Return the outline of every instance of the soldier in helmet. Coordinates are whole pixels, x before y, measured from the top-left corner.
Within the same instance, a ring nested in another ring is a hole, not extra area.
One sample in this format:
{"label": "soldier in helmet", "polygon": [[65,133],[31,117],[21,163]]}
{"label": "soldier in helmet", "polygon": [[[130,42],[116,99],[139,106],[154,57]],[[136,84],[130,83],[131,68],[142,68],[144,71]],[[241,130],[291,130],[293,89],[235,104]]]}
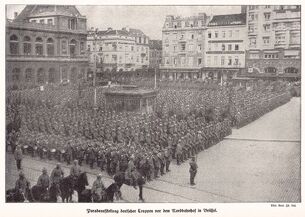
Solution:
{"label": "soldier in helmet", "polygon": [[176,148],[176,154],[177,166],[178,164],[179,166],[182,161],[182,151],[181,140],[179,140]]}
{"label": "soldier in helmet", "polygon": [[25,197],[26,198],[27,198],[27,194],[28,190],[30,187],[30,183],[26,178],[23,172],[24,171],[20,171],[19,173],[19,177],[16,181],[15,186],[16,193],[17,192],[24,195]]}
{"label": "soldier in helmet", "polygon": [[21,163],[23,158],[22,149],[21,151],[21,146],[19,145],[17,145],[15,150],[14,155],[16,161],[17,169],[20,170],[21,170]]}
{"label": "soldier in helmet", "polygon": [[59,185],[60,181],[64,178],[64,173],[62,169],[61,170],[61,166],[60,163],[57,163],[55,168],[53,170],[51,174],[50,181],[51,179],[51,186],[52,184],[56,185]]}
{"label": "soldier in helmet", "polygon": [[154,178],[159,178],[159,174],[158,176],[160,169],[160,161],[157,155],[157,151],[155,150],[153,155],[154,171]]}
{"label": "soldier in helmet", "polygon": [[50,178],[47,172],[47,169],[45,168],[42,169],[42,173],[39,177],[37,183],[37,185],[41,187],[42,189],[42,194],[48,193],[47,192],[50,185]]}
{"label": "soldier in helmet", "polygon": [[191,185],[195,185],[194,180],[197,173],[198,166],[195,160],[195,157],[192,157],[190,164],[189,162],[190,166],[190,170],[189,168],[190,176],[190,183]]}
{"label": "soldier in helmet", "polygon": [[69,142],[68,145],[66,149],[66,153],[65,151],[66,155],[66,160],[68,165],[69,165],[73,157],[73,153],[72,146]]}
{"label": "soldier in helmet", "polygon": [[164,155],[165,157],[165,162],[166,172],[170,172],[169,168],[172,158],[171,148],[170,146],[166,148],[165,151]]}
{"label": "soldier in helmet", "polygon": [[73,165],[70,170],[70,174],[73,178],[73,179],[77,180],[77,179],[79,176],[81,172],[80,165],[79,167],[78,160],[74,160],[73,163]]}

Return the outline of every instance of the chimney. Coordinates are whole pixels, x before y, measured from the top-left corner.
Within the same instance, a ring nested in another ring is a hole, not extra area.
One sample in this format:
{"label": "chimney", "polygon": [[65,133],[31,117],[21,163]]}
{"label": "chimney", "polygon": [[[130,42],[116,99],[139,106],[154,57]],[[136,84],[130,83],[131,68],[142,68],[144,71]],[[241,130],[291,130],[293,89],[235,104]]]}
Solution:
{"label": "chimney", "polygon": [[14,19],[18,16],[18,12],[14,12]]}

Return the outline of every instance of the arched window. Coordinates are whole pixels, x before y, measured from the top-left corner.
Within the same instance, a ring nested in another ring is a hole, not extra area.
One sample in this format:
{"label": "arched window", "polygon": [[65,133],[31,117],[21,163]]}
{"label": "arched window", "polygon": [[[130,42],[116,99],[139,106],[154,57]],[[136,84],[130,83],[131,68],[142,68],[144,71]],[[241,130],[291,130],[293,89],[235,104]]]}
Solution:
{"label": "arched window", "polygon": [[298,69],[293,67],[287,67],[289,68],[285,68],[284,72],[285,70],[285,73],[298,73]]}
{"label": "arched window", "polygon": [[76,40],[72,39],[70,42],[69,46],[70,50],[70,56],[72,57],[76,56]]}
{"label": "arched window", "polygon": [[50,68],[49,70],[48,77],[48,82],[51,83],[55,83],[56,77],[56,72],[54,68]]}
{"label": "arched window", "polygon": [[54,40],[52,38],[48,38],[47,41],[47,55],[50,56],[54,56]]}
{"label": "arched window", "polygon": [[38,84],[44,84],[45,82],[45,72],[43,68],[39,68],[37,72],[37,80]]}
{"label": "arched window", "polygon": [[38,56],[42,56],[43,54],[43,41],[41,37],[37,37],[35,43],[35,54]]}
{"label": "arched window", "polygon": [[276,73],[276,71],[277,71],[275,67],[268,67],[264,69],[265,73]]}
{"label": "arched window", "polygon": [[12,71],[12,81],[14,82],[16,82],[20,81],[20,68],[14,68]]}
{"label": "arched window", "polygon": [[31,42],[31,38],[29,36],[25,36],[23,42],[23,49],[24,47],[23,51],[24,55],[31,55],[31,49],[32,51],[31,47],[32,48]]}
{"label": "arched window", "polygon": [[14,55],[18,55],[19,53],[19,44],[18,37],[16,35],[12,35],[11,37],[10,35],[10,54]]}
{"label": "arched window", "polygon": [[77,80],[77,69],[74,67],[73,67],[70,72],[70,79],[71,83],[75,83]]}
{"label": "arched window", "polygon": [[25,82],[29,82],[34,81],[32,80],[34,76],[33,77],[33,72],[31,68],[27,68],[25,71]]}

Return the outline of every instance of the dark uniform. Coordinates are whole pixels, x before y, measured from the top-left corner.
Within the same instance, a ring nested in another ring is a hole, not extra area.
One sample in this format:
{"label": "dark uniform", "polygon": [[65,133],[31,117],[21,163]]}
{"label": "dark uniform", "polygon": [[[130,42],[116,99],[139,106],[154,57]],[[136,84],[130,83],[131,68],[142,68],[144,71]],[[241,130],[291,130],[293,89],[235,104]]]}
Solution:
{"label": "dark uniform", "polygon": [[196,175],[198,166],[196,162],[195,161],[195,157],[193,157],[190,163],[190,170],[189,168],[190,176],[190,183],[191,185],[195,185],[194,180],[194,179]]}

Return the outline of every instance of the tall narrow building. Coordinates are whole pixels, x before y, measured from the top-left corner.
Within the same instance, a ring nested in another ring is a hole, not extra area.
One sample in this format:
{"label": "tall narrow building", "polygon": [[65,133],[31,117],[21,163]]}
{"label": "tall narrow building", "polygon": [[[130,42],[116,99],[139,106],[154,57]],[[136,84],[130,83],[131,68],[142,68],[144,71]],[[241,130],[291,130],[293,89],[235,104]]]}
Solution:
{"label": "tall narrow building", "polygon": [[162,78],[171,80],[186,79],[197,79],[202,78],[202,73],[200,69],[204,66],[205,58],[204,60],[205,50],[205,37],[208,20],[208,16],[204,13],[199,13],[198,16],[184,17],[168,15],[166,18],[162,31],[162,59],[161,70]]}
{"label": "tall narrow building", "polygon": [[245,67],[245,45],[247,40],[246,23],[246,16],[245,12],[240,14],[216,15],[211,19],[208,25],[206,40],[206,59],[205,66],[203,69],[203,76],[210,79],[215,80],[221,83],[225,82],[233,77],[235,77],[243,71]]}

